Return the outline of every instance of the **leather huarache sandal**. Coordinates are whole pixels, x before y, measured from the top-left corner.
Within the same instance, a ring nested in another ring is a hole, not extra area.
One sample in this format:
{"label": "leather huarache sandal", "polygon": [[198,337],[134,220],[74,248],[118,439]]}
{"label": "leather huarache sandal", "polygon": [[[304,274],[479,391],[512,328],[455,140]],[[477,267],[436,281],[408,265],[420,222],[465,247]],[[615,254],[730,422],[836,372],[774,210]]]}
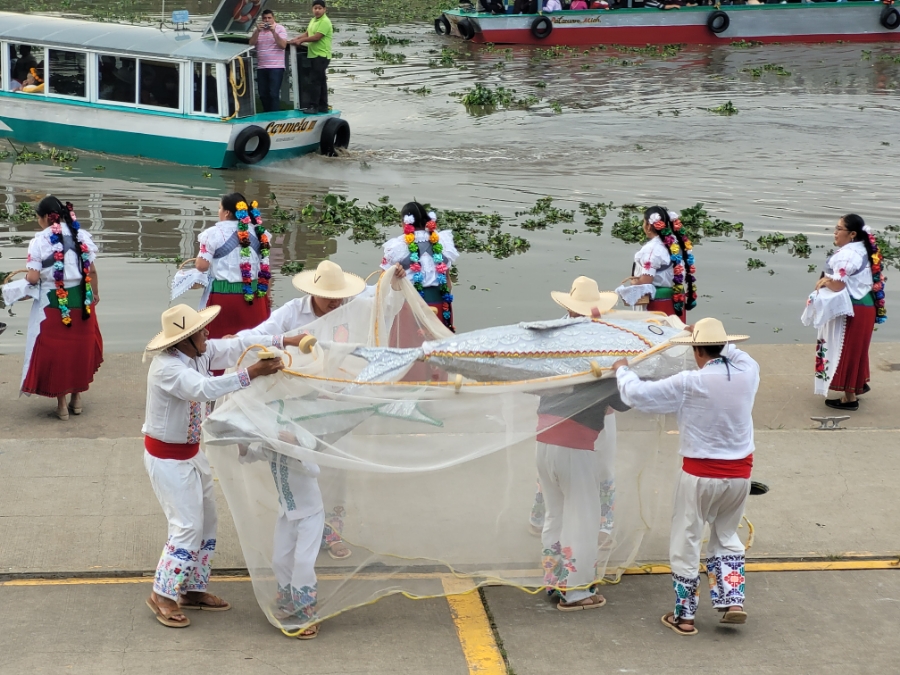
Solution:
{"label": "leather huarache sandal", "polygon": [[567,603],[562,599],[557,605],[557,610],[566,612],[593,609],[603,607],[606,603],[606,599],[602,595],[596,594],[582,600],[571,603]]}
{"label": "leather huarache sandal", "polygon": [[168,627],[181,628],[189,626],[191,622],[183,613],[180,607],[172,608],[164,608],[160,607],[152,596],[146,600],[146,603],[161,624]]}
{"label": "leather huarache sandal", "polygon": [[721,624],[745,624],[747,620],[748,616],[746,612],[742,610],[725,610],[720,621]]}
{"label": "leather huarache sandal", "polygon": [[319,625],[317,624],[313,626],[300,632],[296,637],[297,639],[302,640],[308,640],[316,638],[318,634],[319,630]]}
{"label": "leather huarache sandal", "polygon": [[699,632],[694,625],[681,622],[681,620],[675,618],[674,612],[670,612],[661,617],[661,620],[663,624],[678,634],[686,636],[695,635]]}
{"label": "leather huarache sandal", "polygon": [[[352,551],[348,548],[343,540],[338,540],[328,545],[327,550],[329,555],[332,559],[339,560],[347,559],[352,555]],[[343,547],[336,552],[335,547]]]}
{"label": "leather huarache sandal", "polygon": [[194,610],[213,611],[217,612],[230,610],[231,606],[228,602],[214,595],[205,592],[199,593],[191,592],[195,597],[184,596],[179,602],[180,609]]}

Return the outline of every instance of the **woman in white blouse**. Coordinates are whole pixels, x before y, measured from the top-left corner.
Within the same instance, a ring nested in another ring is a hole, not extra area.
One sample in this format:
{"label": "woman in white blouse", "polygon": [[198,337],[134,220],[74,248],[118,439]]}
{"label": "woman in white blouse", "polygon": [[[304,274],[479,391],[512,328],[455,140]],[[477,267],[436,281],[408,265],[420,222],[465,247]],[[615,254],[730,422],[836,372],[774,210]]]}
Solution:
{"label": "woman in white blouse", "polygon": [[646,285],[653,293],[646,310],[662,312],[668,315],[675,315],[686,322],[686,311],[696,306],[696,291],[694,275],[694,264],[691,242],[683,235],[679,215],[659,206],[645,210],[643,228],[648,240],[635,255],[633,269],[636,276],[632,285]]}
{"label": "woman in white blouse", "polygon": [[263,228],[256,202],[248,203],[241,193],[232,193],[222,197],[218,212],[219,222],[201,232],[198,238],[200,249],[195,265],[198,271],[209,272],[210,280],[200,308],[215,305],[222,307],[220,314],[208,327],[211,338],[220,338],[260,324],[270,316],[270,299],[268,288],[270,277],[268,254],[271,234]]}
{"label": "woman in white blouse", "polygon": [[[884,284],[881,274],[881,258],[874,235],[861,217],[855,214],[849,214],[841,218],[834,231],[834,244],[840,248],[828,260],[824,274],[816,285],[817,289],[824,287],[836,292],[846,289],[850,294],[854,315],[847,317],[842,345],[836,370],[829,384],[829,390],[843,393],[841,398],[826,399],[826,405],[836,409],[854,411],[860,407],[856,396],[868,392],[869,368],[868,352],[875,323],[887,320],[884,305]],[[817,371],[824,368],[824,362],[829,356],[817,348]]]}
{"label": "woman in white blouse", "polygon": [[[22,393],[58,398],[57,417],[67,420],[70,411],[76,415],[82,412],[81,392],[86,392],[103,360],[103,344],[94,309],[98,301],[97,273],[94,262],[98,250],[89,233],[80,227],[70,202],[63,205],[56,196],[47,195],[36,208],[40,230],[28,246],[26,283],[37,287],[29,320],[21,389]],[[72,396],[67,406],[67,394]]]}
{"label": "woman in white blouse", "polygon": [[425,207],[416,201],[405,205],[401,211],[405,233],[384,243],[384,254],[381,265],[384,271],[399,264],[410,273],[409,278],[424,300],[447,327],[453,331],[452,296],[450,292],[452,284],[449,278],[449,270],[459,257],[451,230],[437,231],[435,211],[426,212]]}

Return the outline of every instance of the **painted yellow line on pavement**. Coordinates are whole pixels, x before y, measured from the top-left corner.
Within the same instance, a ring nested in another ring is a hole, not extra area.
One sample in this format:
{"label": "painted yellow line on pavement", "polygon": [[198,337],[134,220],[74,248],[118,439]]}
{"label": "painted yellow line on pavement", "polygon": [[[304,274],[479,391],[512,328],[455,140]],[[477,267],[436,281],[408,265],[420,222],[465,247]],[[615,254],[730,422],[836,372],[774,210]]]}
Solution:
{"label": "painted yellow line on pavement", "polygon": [[[747,562],[745,572],[824,571],[855,571],[893,569],[900,569],[900,561],[896,558],[868,560],[800,561]],[[124,577],[84,577],[12,579],[0,582],[0,586],[50,586],[73,585],[112,585],[152,583],[154,576]],[[393,574],[377,573],[361,573],[354,576],[359,579],[415,579],[422,580],[432,579],[444,582],[458,581],[467,589],[473,588],[470,577],[454,577],[442,572],[406,572]],[[668,565],[661,563],[654,563],[626,569],[623,574],[630,575],[667,574],[671,571]],[[543,572],[537,568],[528,570],[505,570],[505,578],[511,580],[542,579]],[[214,576],[210,580],[216,582],[249,582],[251,577],[244,575]],[[316,576],[323,581],[335,581],[347,579],[345,574],[324,573]],[[504,578],[489,576],[486,580],[488,585],[505,583]]]}
{"label": "painted yellow line on pavement", "polygon": [[465,657],[470,675],[506,675],[508,671],[495,639],[480,596],[471,580],[444,575],[442,582],[460,643]]}

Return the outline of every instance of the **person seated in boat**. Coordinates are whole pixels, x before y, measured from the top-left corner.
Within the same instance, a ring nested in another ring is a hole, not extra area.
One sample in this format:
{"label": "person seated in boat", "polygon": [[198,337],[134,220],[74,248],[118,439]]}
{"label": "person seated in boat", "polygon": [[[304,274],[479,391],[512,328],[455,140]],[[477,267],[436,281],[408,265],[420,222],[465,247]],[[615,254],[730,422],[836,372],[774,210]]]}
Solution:
{"label": "person seated in boat", "polygon": [[590,9],[599,9],[608,10],[612,8],[607,0],[593,0],[590,5]]}
{"label": "person seated in boat", "polygon": [[44,89],[44,83],[42,78],[37,73],[36,69],[32,69],[28,74],[24,81],[18,89],[14,90],[20,93],[43,93]]}
{"label": "person seated in boat", "polygon": [[537,14],[537,0],[515,0],[513,8],[513,14]]}
{"label": "person seated in boat", "polygon": [[588,10],[588,5],[586,0],[573,0],[570,4],[568,9],[571,11]]}
{"label": "person seated in boat", "polygon": [[680,0],[645,0],[644,5],[645,8],[654,8],[662,10],[667,10],[680,9],[682,5]]}
{"label": "person seated in boat", "polygon": [[32,69],[38,69],[38,63],[35,57],[31,53],[31,47],[28,45],[18,45],[18,57],[14,62],[11,71],[11,90],[14,91],[21,89]]}
{"label": "person seated in boat", "polygon": [[560,0],[545,0],[543,6],[543,12],[549,12],[562,11],[562,5]]}

